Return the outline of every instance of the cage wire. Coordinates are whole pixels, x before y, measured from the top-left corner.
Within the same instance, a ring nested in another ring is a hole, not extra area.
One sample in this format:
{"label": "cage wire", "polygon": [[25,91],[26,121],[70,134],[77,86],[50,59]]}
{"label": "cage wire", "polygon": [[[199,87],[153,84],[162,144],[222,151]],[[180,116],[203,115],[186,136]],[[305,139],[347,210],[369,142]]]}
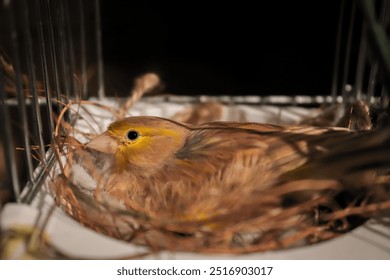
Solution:
{"label": "cage wire", "polygon": [[[119,213],[117,217],[106,215],[108,204],[91,207],[91,201],[75,191],[66,192],[68,183],[57,172],[67,172],[67,164],[79,156],[68,146],[85,141],[102,132],[112,120],[129,115],[158,115],[184,122],[197,123],[220,120],[259,121],[280,124],[293,124],[302,123],[329,126],[341,125],[351,127],[352,118],[360,118],[377,126],[387,126],[385,117],[389,110],[390,66],[390,51],[388,39],[390,10],[388,0],[376,1],[340,1],[340,11],[334,60],[333,78],[329,96],[283,96],[279,95],[237,96],[176,96],[166,93],[153,96],[142,96],[159,84],[159,78],[153,74],[142,76],[136,82],[130,98],[121,100],[105,95],[99,5],[99,1],[70,0],[62,1],[56,0],[46,1],[5,0],[2,4],[0,19],[1,23],[0,90],[1,101],[0,174],[0,205],[6,213],[6,202],[14,201],[19,205],[33,205],[41,212],[44,208],[46,214],[36,219],[34,228],[20,230],[27,243],[25,250],[31,249],[32,243],[39,235],[41,251],[45,247],[45,254],[37,257],[66,257],[63,251],[48,249],[49,239],[42,233],[53,211],[54,202],[47,200],[47,196],[54,197],[58,206],[78,221],[97,231],[120,239],[145,245],[149,250],[133,251],[142,253],[164,249],[187,251],[241,253],[255,252],[299,245],[317,228],[308,227],[307,232],[299,237],[290,231],[287,238],[278,243],[268,236],[262,237],[266,242],[240,247],[211,247],[196,241],[196,236],[172,229],[171,240],[157,231],[163,226],[159,223],[149,237],[142,240],[135,238],[134,233],[140,226],[138,221],[149,222],[134,211],[125,217]],[[241,235],[237,245],[259,237]],[[4,240],[15,238],[16,234],[3,231]],[[325,240],[340,235],[328,233],[317,240]],[[357,128],[369,128],[370,124],[357,121]],[[84,207],[93,213],[95,220],[87,216]],[[115,231],[108,232],[107,226],[116,225]],[[363,216],[362,221],[356,222],[357,227],[371,215]],[[383,207],[388,210],[386,199],[378,208]],[[11,253],[3,253],[3,257],[16,257]],[[2,242],[3,252],[8,252],[7,246]],[[367,120],[369,106],[371,119]],[[218,244],[223,242],[223,237],[219,237]],[[97,219],[101,219],[101,224],[96,224]],[[188,228],[196,226],[188,223]],[[157,243],[150,241],[159,239]]]}

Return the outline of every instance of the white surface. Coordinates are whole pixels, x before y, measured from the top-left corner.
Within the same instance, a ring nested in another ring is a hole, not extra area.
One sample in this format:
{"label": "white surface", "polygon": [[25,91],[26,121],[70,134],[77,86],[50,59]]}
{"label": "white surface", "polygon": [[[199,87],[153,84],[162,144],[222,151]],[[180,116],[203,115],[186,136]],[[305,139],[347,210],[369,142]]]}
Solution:
{"label": "white surface", "polygon": [[[303,247],[285,250],[241,255],[236,255],[206,254],[163,252],[157,255],[153,254],[146,258],[151,259],[269,259],[279,260],[283,259],[295,259],[299,260],[310,259],[364,259],[384,259],[390,260],[390,239],[373,232],[370,228],[385,234],[389,234],[389,229],[380,225],[370,225],[368,224],[338,238],[317,244]],[[81,225],[67,216],[60,209],[55,209],[45,228],[45,232],[48,236],[51,243],[56,249],[70,257],[78,259],[82,258],[89,259],[106,259],[125,258],[147,251],[144,247],[137,246],[99,234]],[[20,225],[34,225],[40,212],[36,207],[20,204],[7,204],[3,210],[0,217],[0,226],[4,230]],[[44,219],[47,211],[43,211],[40,219]]]}

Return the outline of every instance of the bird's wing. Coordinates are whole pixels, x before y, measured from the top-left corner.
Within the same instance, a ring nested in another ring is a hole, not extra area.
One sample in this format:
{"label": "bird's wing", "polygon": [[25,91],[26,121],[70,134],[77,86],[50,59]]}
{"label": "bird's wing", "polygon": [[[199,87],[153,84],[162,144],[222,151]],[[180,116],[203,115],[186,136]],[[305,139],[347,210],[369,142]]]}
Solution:
{"label": "bird's wing", "polygon": [[[246,124],[238,123],[213,123],[194,129],[183,148],[176,153],[176,157],[180,159],[192,161],[195,165],[200,164],[209,165],[209,162],[213,162],[216,166],[220,166],[240,158],[242,164],[246,164],[248,168],[254,168],[254,172],[268,171],[272,170],[277,176],[310,161],[317,160],[334,150],[344,146],[348,147],[348,142],[355,137],[356,133],[346,129],[330,128],[304,127],[285,127],[251,123]],[[265,170],[255,169],[257,165]]]}
{"label": "bird's wing", "polygon": [[189,178],[199,178],[200,174],[209,179],[216,174],[221,178],[218,182],[227,188],[247,185],[251,187],[255,186],[260,191],[289,182],[307,180],[333,180],[341,182],[352,188],[362,186],[368,187],[372,182],[373,178],[382,172],[383,167],[390,167],[390,149],[388,133],[379,131],[352,131],[342,128],[326,128],[294,126],[285,127],[251,124],[229,123],[221,124],[215,123],[195,129],[184,147],[176,153],[176,157],[185,162],[188,168],[183,168],[185,174],[179,175]]}

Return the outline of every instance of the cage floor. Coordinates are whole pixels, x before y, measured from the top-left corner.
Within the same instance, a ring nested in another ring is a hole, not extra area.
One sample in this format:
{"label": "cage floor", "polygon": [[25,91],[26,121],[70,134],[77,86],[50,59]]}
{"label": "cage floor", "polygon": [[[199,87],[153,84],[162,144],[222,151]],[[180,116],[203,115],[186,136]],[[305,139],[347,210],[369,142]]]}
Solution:
{"label": "cage floor", "polygon": [[[70,258],[81,259],[111,259],[133,257],[147,252],[146,248],[114,239],[96,232],[78,223],[56,206],[53,211],[54,200],[46,181],[41,187],[30,205],[24,204],[7,204],[0,214],[0,225],[3,230],[14,229],[20,227],[27,227],[40,226],[45,223],[44,231],[51,245],[58,251]],[[193,253],[173,252],[161,252],[147,255],[146,258],[169,259],[390,259],[390,241],[388,228],[373,222],[369,222],[363,226],[359,227],[351,232],[335,239],[317,244],[303,247],[284,250],[241,255],[209,255]],[[315,109],[290,106],[242,105],[227,106],[223,105],[220,120],[241,120],[282,124],[290,124],[299,122],[303,117],[315,114]],[[187,104],[172,102],[149,102],[138,102],[131,110],[131,115],[149,115],[165,117],[170,117],[186,108]],[[85,106],[81,108],[73,108],[84,117],[83,110],[87,110],[90,114],[85,114],[86,118],[78,119],[77,128],[81,131],[87,131],[92,125],[95,132],[102,132],[112,120],[112,116],[106,111],[102,111],[94,106]],[[16,257],[26,249],[22,243],[18,248],[14,248],[14,255],[11,254],[11,258]],[[116,100],[104,100],[104,105],[117,106]],[[86,141],[79,135],[74,135],[81,141]],[[52,175],[58,172],[54,166]]]}

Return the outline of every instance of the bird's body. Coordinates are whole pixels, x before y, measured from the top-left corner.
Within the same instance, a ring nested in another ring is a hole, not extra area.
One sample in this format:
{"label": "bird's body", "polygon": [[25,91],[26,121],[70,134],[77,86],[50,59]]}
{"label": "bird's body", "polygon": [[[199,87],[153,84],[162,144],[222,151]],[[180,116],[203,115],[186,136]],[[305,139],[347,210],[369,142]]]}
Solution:
{"label": "bird's body", "polygon": [[185,219],[207,219],[238,211],[244,207],[249,207],[254,210],[247,215],[251,216],[261,214],[269,206],[281,205],[292,199],[303,201],[313,199],[322,191],[330,193],[341,188],[359,189],[375,183],[376,171],[358,169],[367,161],[359,160],[354,163],[337,157],[338,153],[345,152],[352,154],[361,147],[374,145],[384,137],[371,138],[368,131],[357,132],[341,128],[321,128],[305,126],[278,126],[254,123],[217,122],[196,126],[192,126],[154,117],[131,117],[111,124],[106,132],[98,136],[86,145],[87,150],[100,153],[99,160],[109,162],[103,185],[104,191],[125,204],[128,208],[142,209],[165,218],[173,217]]}

